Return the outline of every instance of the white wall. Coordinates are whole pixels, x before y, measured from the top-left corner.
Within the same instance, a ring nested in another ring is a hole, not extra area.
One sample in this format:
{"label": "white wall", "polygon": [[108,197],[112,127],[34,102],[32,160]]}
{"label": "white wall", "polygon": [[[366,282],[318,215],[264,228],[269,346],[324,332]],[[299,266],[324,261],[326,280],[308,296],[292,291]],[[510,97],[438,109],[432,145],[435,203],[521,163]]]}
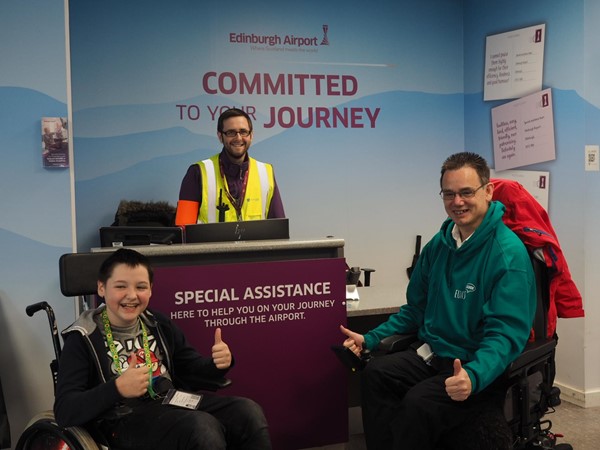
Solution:
{"label": "white wall", "polygon": [[600,221],[598,210],[594,206],[600,183],[600,172],[584,172],[584,145],[600,143],[598,126],[600,102],[600,93],[597,82],[598,58],[600,43],[594,26],[600,16],[597,2],[589,0],[572,1],[567,4],[559,0],[539,2],[510,0],[502,3],[482,2],[467,0],[465,4],[465,67],[470,69],[465,71],[465,139],[467,148],[474,151],[484,148],[491,152],[490,108],[504,102],[483,102],[482,96],[485,36],[542,23],[546,23],[543,88],[553,88],[556,160],[521,168],[550,171],[550,199],[549,212],[573,277],[583,296],[586,318],[559,319],[557,330],[559,337],[557,353],[557,383],[563,389],[564,397],[586,406],[599,406],[600,373],[597,355],[600,349],[596,324],[600,320],[599,311],[595,301],[598,292],[598,263],[595,256],[600,248],[596,234]]}
{"label": "white wall", "polygon": [[[444,215],[435,195],[442,156],[466,147],[491,159],[488,111],[481,99],[482,48],[485,35],[545,21],[548,34],[544,85],[583,99],[574,110],[557,107],[557,160],[539,167],[552,172],[551,215],[569,261],[574,278],[585,298],[586,319],[559,320],[558,379],[576,399],[595,406],[600,388],[600,362],[597,357],[600,343],[600,312],[596,300],[600,291],[598,252],[600,244],[596,231],[600,226],[599,210],[593,206],[600,194],[599,173],[583,173],[583,144],[600,144],[598,109],[600,105],[597,77],[600,67],[600,42],[594,26],[600,19],[600,6],[593,0],[562,1],[556,0],[510,0],[501,4],[471,0],[447,2],[443,13],[423,12],[424,2],[403,0],[400,13],[405,20],[413,15],[431,25],[426,32],[440,40],[461,34],[464,20],[464,56],[459,48],[453,52],[455,62],[464,59],[465,127],[450,139],[439,131],[444,121],[436,118],[436,125],[417,142],[406,143],[392,121],[371,136],[409,154],[394,163],[404,171],[393,183],[393,195],[380,205],[368,203],[389,188],[375,179],[365,184],[352,164],[342,166],[339,179],[332,176],[331,184],[340,183],[347,195],[333,211],[323,209],[315,220],[304,210],[311,206],[301,194],[307,179],[296,174],[297,164],[286,169],[287,157],[273,153],[289,213],[297,218],[293,231],[299,238],[331,233],[347,239],[346,255],[351,264],[375,267],[374,282],[400,296],[404,270],[411,262],[415,234],[431,237]],[[0,264],[0,357],[6,362],[0,368],[14,442],[32,414],[53,406],[48,364],[53,355],[46,319],[43,314],[30,319],[24,312],[25,305],[46,299],[56,310],[61,329],[74,318],[72,304],[59,294],[56,264],[60,255],[72,250],[70,173],[64,170],[52,171],[41,169],[40,118],[44,116],[67,116],[64,4],[59,0],[30,0],[26,2],[2,2],[0,9],[0,134],[5,137],[0,168]],[[388,159],[377,159],[377,145],[354,148],[352,139],[345,143],[353,158],[369,158],[395,172]],[[306,145],[320,145],[323,134],[313,133],[304,137]],[[113,200],[103,208],[104,218],[111,218],[117,205]],[[412,124],[410,116],[394,123],[409,130]],[[393,227],[384,226],[389,209],[394,209]],[[398,50],[399,68],[412,66]],[[351,8],[344,8],[344,15],[358,22]],[[389,247],[378,241],[380,235],[393,242]],[[318,7],[314,12],[320,27],[323,18]],[[339,204],[334,195],[326,198],[333,206]],[[332,232],[326,225],[331,219],[336,224]],[[358,202],[349,194],[358,189]],[[183,172],[186,159],[182,157],[180,167]]]}
{"label": "white wall", "polygon": [[44,300],[53,306],[63,326],[74,317],[72,302],[59,293],[57,262],[60,255],[71,250],[71,222],[70,175],[67,169],[42,169],[41,120],[42,116],[67,117],[67,96],[64,7],[62,0],[29,0],[25,2],[1,2],[0,8],[0,133],[2,137],[0,173],[0,308],[0,371],[14,445],[28,420],[41,410],[52,408],[53,394],[49,363],[54,356],[48,320],[43,312],[30,319],[24,312],[27,305]]}
{"label": "white wall", "polygon": [[[598,210],[595,206],[600,198],[600,176],[596,171],[586,174],[586,182],[581,206],[585,212],[585,226],[583,243],[585,288],[584,292],[586,312],[586,318],[584,326],[585,335],[583,349],[583,356],[585,363],[585,377],[584,392],[586,404],[600,406],[600,347],[600,305],[597,300],[600,292],[600,262],[597,256],[600,248],[600,238],[598,234],[600,223]],[[590,105],[586,110],[585,135],[587,144],[600,145],[600,133],[598,125],[598,109],[600,105],[600,89],[598,85],[598,74],[600,70],[600,37],[596,30],[598,21],[600,17],[600,3],[592,0],[586,0],[584,4],[584,45],[582,50],[584,86],[583,90],[585,98],[589,99]]]}

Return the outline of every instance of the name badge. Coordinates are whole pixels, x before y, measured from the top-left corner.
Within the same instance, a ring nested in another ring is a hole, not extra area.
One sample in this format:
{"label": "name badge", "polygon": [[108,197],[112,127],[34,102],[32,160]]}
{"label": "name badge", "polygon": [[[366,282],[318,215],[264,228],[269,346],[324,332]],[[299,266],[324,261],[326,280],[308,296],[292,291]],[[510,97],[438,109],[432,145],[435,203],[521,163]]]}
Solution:
{"label": "name badge", "polygon": [[193,410],[197,409],[203,396],[199,394],[190,393],[174,389],[170,389],[167,394],[162,403],[167,405],[171,405],[179,407]]}

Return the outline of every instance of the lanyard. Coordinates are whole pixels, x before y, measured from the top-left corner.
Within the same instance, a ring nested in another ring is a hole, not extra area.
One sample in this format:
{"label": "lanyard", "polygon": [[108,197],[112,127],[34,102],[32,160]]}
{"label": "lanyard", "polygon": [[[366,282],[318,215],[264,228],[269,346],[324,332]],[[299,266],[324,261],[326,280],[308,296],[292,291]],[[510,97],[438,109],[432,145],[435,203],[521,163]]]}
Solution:
{"label": "lanyard", "polygon": [[240,221],[242,220],[242,214],[241,212],[245,197],[250,167],[248,164],[248,168],[244,174],[242,185],[242,189],[238,199],[237,200],[233,198],[229,191],[228,185],[225,174],[223,164],[219,160],[220,170],[227,197],[230,202],[234,207],[236,211],[237,215],[237,220]]}
{"label": "lanyard", "polygon": [[[122,369],[119,361],[119,357],[114,340],[111,327],[106,309],[102,310],[102,319],[107,341],[115,368],[118,374],[121,375]],[[150,380],[148,388],[148,392],[151,398],[155,398],[156,396],[152,386],[153,382],[152,377],[152,367],[147,330],[142,320],[138,317],[142,329],[144,354],[145,356],[145,365],[148,367]]]}

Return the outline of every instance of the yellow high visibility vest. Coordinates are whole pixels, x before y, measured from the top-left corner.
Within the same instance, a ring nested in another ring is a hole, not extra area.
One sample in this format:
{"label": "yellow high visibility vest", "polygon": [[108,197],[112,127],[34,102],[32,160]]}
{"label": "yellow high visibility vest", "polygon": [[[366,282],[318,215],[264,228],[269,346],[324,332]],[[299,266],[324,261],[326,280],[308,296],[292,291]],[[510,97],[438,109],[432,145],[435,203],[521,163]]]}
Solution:
{"label": "yellow high visibility vest", "polygon": [[[208,159],[197,162],[201,170],[202,184],[202,200],[198,217],[198,223],[213,223],[218,221],[219,213],[217,207],[221,201],[230,207],[225,213],[225,222],[238,221],[236,210],[226,194],[228,190],[227,182],[221,174],[219,162],[219,153]],[[249,156],[248,177],[245,194],[241,211],[241,220],[251,220],[266,219],[273,194],[275,183],[272,165],[258,161]]]}

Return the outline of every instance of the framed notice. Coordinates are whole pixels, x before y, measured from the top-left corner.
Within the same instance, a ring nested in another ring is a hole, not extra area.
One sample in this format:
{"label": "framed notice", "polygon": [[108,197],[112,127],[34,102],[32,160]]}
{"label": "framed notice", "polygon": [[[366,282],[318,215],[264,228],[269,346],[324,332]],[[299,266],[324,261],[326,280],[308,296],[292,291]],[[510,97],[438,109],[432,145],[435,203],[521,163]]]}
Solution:
{"label": "framed notice", "polygon": [[69,136],[67,123],[67,119],[62,117],[42,117],[41,122],[42,160],[43,168],[65,168],[69,167]]}
{"label": "framed notice", "polygon": [[551,89],[547,89],[497,107],[491,110],[495,170],[498,171],[515,168],[555,159],[555,146]]}
{"label": "framed notice", "polygon": [[484,80],[484,101],[493,100],[518,98],[541,90],[542,86],[545,32],[545,23],[535,26],[495,35],[487,36],[486,41],[486,50]]}

